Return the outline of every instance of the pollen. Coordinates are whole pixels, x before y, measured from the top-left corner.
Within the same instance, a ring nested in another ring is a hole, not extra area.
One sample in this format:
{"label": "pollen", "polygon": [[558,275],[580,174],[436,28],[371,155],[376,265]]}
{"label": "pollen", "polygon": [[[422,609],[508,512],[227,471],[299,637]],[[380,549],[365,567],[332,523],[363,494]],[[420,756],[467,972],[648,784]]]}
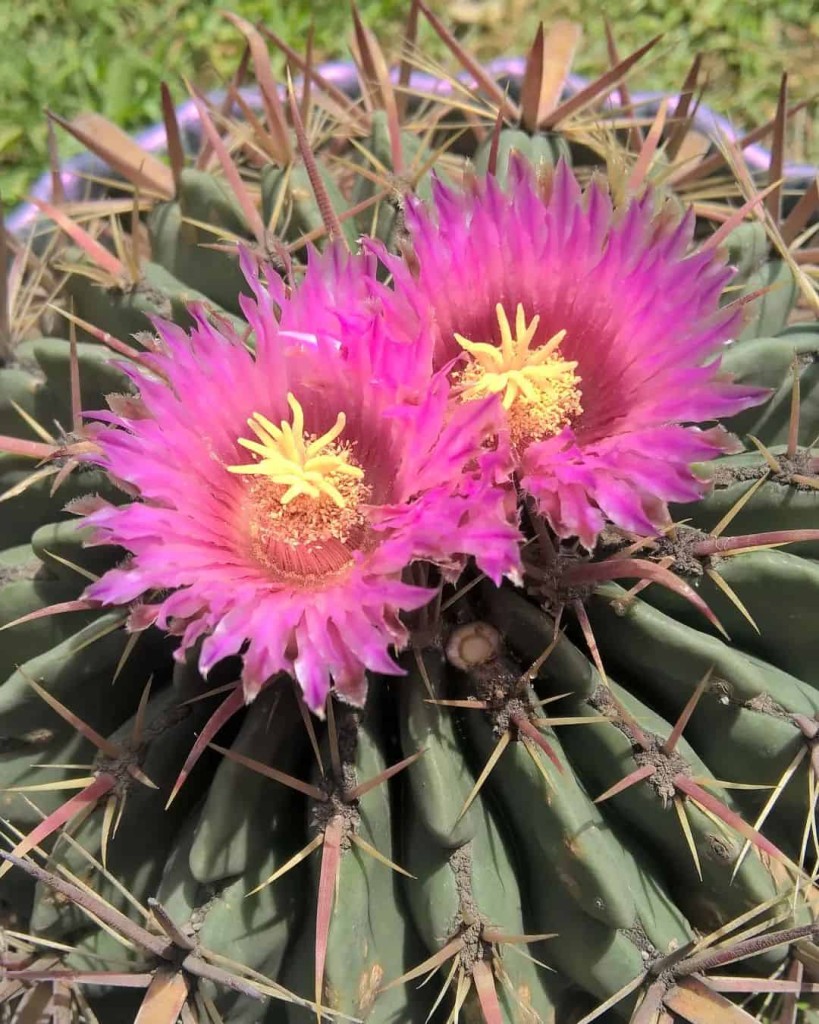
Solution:
{"label": "pollen", "polygon": [[576,372],[578,362],[562,359],[560,345],[567,333],[563,329],[535,348],[531,347],[539,329],[540,317],[536,314],[528,324],[522,303],[517,305],[514,332],[502,304],[498,303],[495,308],[500,335],[500,344],[472,341],[456,333],[454,338],[470,358],[469,364],[455,375],[454,382],[461,399],[467,401],[498,394],[506,411],[512,442],[517,447],[554,436],[582,412],[580,378]]}
{"label": "pollen", "polygon": [[286,397],[292,414],[292,423],[282,419],[279,427],[257,411],[247,422],[256,439],[239,438],[237,443],[259,457],[257,461],[246,464],[226,466],[228,472],[248,477],[243,512],[255,556],[268,567],[289,572],[301,565],[306,570],[315,563],[338,569],[351,559],[349,546],[364,529],[364,516],[361,506],[370,497],[364,471],[356,462],[351,444],[341,439],[346,425],[346,415],[340,411],[333,426],[319,437],[305,433],[303,408],[292,393]]}

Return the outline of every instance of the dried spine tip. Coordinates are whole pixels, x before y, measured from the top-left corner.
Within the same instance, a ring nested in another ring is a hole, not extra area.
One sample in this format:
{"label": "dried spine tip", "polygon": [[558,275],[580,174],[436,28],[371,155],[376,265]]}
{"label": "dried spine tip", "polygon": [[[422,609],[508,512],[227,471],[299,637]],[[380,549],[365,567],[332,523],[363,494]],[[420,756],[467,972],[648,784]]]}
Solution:
{"label": "dried spine tip", "polygon": [[446,646],[446,656],[449,663],[464,671],[468,671],[494,660],[501,651],[501,636],[495,628],[484,622],[473,622],[456,628],[451,635]]}
{"label": "dried spine tip", "polygon": [[819,733],[819,720],[811,719],[804,715],[800,714],[793,714],[792,719],[808,741],[814,741]]}

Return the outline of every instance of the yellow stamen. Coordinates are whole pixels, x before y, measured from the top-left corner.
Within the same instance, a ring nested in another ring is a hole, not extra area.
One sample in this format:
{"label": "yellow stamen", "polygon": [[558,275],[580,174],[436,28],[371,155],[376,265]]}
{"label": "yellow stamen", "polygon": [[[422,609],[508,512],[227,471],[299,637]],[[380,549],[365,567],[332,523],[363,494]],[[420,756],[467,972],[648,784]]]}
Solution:
{"label": "yellow stamen", "polygon": [[534,349],[530,348],[536,336],[540,322],[538,314],[527,324],[523,304],[517,304],[514,335],[503,305],[499,303],[495,306],[500,335],[500,344],[472,341],[456,333],[455,338],[460,346],[471,358],[468,366],[456,374],[455,383],[460,389],[460,398],[468,401],[494,394],[501,395],[502,406],[507,412],[513,443],[520,444],[553,436],[582,412],[580,386],[580,377],[576,374],[577,362],[561,359],[559,348],[567,333],[563,329]]}
{"label": "yellow stamen", "polygon": [[365,476],[362,469],[351,464],[349,448],[335,443],[345,428],[347,416],[340,411],[333,427],[317,438],[305,437],[303,409],[293,394],[289,392],[287,399],[292,415],[292,425],[284,419],[278,427],[260,413],[256,413],[246,422],[259,440],[240,438],[238,444],[259,456],[260,460],[251,464],[227,466],[229,472],[267,477],[272,483],[286,487],[278,499],[283,507],[302,495],[317,501],[326,496],[339,508],[344,508],[348,503],[338,486],[338,477],[351,477],[359,481]]}

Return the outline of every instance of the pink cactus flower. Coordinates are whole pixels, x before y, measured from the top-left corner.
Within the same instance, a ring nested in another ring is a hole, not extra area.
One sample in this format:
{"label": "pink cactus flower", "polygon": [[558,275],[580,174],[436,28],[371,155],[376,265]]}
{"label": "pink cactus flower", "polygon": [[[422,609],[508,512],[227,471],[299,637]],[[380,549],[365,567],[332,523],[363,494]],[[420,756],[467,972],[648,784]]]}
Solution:
{"label": "pink cactus flower", "polygon": [[[131,557],[88,588],[87,595],[106,604],[137,602],[131,621],[135,629],[151,622],[180,637],[179,656],[201,640],[199,667],[204,673],[227,656],[242,654],[244,692],[248,701],[277,673],[288,672],[298,680],[309,706],[320,713],[330,686],[351,702],[363,702],[365,670],[398,673],[389,648],[401,648],[409,633],[399,614],[425,605],[436,591],[406,581],[405,570],[417,561],[430,561],[451,581],[471,553],[494,580],[518,570],[518,534],[502,493],[478,473],[479,460],[487,456],[485,438],[496,435],[500,425],[494,399],[462,405],[453,416],[446,375],[429,376],[423,398],[414,404],[401,403],[389,358],[381,300],[371,258],[356,259],[336,252],[313,262],[303,282],[289,298],[275,272],[260,277],[246,253],[242,261],[255,298],[243,301],[254,351],[226,326],[215,327],[201,308],[192,310],[196,323],[190,334],[169,323],[156,321],[161,350],[153,358],[157,377],[128,368],[141,397],[97,414],[98,461],[136,497],[121,507],[98,503],[85,521],[96,527],[98,542],[122,545]],[[351,335],[357,340],[355,360],[347,357]]]}
{"label": "pink cactus flower", "polygon": [[463,191],[436,185],[431,206],[409,201],[405,217],[411,243],[403,258],[388,254],[376,243],[369,244],[393,273],[400,316],[423,325],[418,337],[429,340],[416,365],[446,371],[460,404],[499,395],[516,463],[516,479],[560,538],[577,537],[591,549],[606,520],[642,534],[651,534],[668,522],[667,503],[698,499],[708,485],[689,466],[732,448],[732,438],[719,428],[704,429],[691,425],[730,415],[763,399],[766,391],[734,385],[719,375],[720,352],[738,325],[739,312],[718,305],[731,271],[715,251],[692,249],[693,213],[680,218],[650,192],[616,209],[602,180],[582,190],[566,164],[539,179],[522,159],[511,163],[509,191],[504,192],[493,177],[476,180]]}

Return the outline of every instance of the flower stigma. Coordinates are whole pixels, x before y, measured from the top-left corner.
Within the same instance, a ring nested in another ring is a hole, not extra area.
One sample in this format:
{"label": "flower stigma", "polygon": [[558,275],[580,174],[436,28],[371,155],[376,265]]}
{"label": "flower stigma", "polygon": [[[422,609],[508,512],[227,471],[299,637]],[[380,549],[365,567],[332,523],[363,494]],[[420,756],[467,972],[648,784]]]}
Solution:
{"label": "flower stigma", "polygon": [[564,360],[561,356],[559,347],[566,334],[565,330],[559,331],[538,347],[530,348],[539,328],[540,316],[536,314],[528,325],[523,304],[517,304],[514,335],[502,304],[498,302],[495,308],[500,334],[500,345],[469,340],[458,333],[454,335],[459,345],[471,358],[467,367],[456,374],[455,380],[461,399],[469,401],[495,394],[502,395],[502,406],[506,412],[512,440],[517,447],[555,435],[582,412],[580,384],[581,378],[576,374],[577,362]]}
{"label": "flower stigma", "polygon": [[360,507],[371,491],[364,481],[364,471],[355,461],[350,443],[338,440],[346,427],[346,415],[340,411],[334,425],[321,436],[305,434],[303,408],[293,394],[289,393],[286,398],[292,414],[292,423],[283,419],[278,427],[257,411],[246,421],[257,439],[238,438],[238,444],[260,457],[255,463],[226,466],[228,472],[249,476],[243,515],[248,524],[254,555],[267,567],[286,574],[303,572],[308,575],[340,569],[350,561],[350,548],[364,530],[364,515]]}

